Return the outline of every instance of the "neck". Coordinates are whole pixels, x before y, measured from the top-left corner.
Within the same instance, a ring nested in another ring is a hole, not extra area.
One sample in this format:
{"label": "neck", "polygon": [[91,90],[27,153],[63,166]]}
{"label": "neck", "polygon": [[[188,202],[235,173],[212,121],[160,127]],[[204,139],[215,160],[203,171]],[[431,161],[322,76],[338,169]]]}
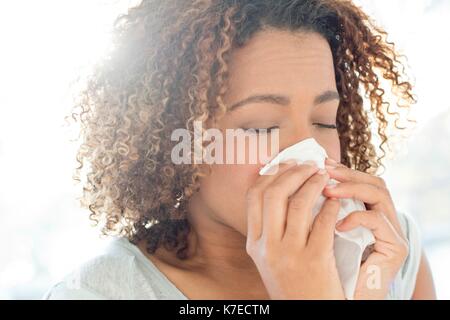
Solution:
{"label": "neck", "polygon": [[250,273],[257,273],[256,267],[253,261],[246,251],[246,236],[214,218],[214,216],[205,210],[200,210],[195,200],[190,203],[190,213],[188,219],[191,226],[191,231],[188,238],[189,246],[188,259],[192,264],[196,265],[205,270],[215,270],[218,272],[235,271]]}
{"label": "neck", "polygon": [[179,260],[173,253],[168,251],[163,247],[159,247],[154,256],[165,263],[180,270],[186,271],[189,275],[196,274],[212,281],[216,285],[226,289],[230,292],[246,292],[247,296],[256,299],[267,299],[267,293],[256,266],[251,258],[246,251],[246,237],[241,233],[214,218],[209,211],[201,211],[193,205],[189,213],[188,218],[191,228],[188,238],[188,246],[187,259]]}

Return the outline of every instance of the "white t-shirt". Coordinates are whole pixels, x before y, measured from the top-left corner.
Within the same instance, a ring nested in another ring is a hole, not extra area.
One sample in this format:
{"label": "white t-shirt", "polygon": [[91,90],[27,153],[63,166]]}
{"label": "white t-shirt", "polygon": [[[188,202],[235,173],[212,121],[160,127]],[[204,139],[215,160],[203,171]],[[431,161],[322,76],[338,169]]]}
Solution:
{"label": "white t-shirt", "polygon": [[[122,299],[177,300],[184,300],[188,299],[139,249],[125,238],[114,238],[103,253],[90,260],[55,284],[44,294],[43,299],[112,299],[117,300]],[[406,235],[409,242],[409,255],[395,279],[386,299],[410,299],[414,291],[416,279],[421,257],[421,244],[419,230],[411,217],[400,212],[398,215],[402,228]]]}

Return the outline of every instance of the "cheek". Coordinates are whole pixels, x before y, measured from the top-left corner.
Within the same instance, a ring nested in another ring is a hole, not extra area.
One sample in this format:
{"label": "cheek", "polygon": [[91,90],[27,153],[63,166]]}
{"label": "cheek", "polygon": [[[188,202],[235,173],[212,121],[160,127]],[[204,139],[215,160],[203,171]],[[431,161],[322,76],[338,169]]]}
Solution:
{"label": "cheek", "polygon": [[333,159],[339,162],[341,161],[341,157],[340,146],[339,139],[338,142],[333,144],[328,145],[330,146],[325,146],[326,152],[327,150],[328,157]]}
{"label": "cheek", "polygon": [[202,184],[201,191],[202,197],[207,204],[215,218],[243,234],[246,234],[246,226],[247,216],[246,218],[245,196],[248,189],[254,182],[258,176],[258,171],[263,166],[252,164],[243,164],[229,165],[223,164],[221,165],[213,165],[210,176],[206,177]]}
{"label": "cheek", "polygon": [[316,139],[321,146],[326,150],[328,156],[333,159],[339,162],[341,159],[340,142],[338,134],[331,134],[333,135],[328,134],[327,136],[321,136],[317,138]]}

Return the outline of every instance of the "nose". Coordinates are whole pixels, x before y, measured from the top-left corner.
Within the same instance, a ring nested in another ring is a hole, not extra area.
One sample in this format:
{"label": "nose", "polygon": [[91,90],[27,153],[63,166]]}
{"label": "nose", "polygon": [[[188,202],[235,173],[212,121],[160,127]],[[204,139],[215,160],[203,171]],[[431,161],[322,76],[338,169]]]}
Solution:
{"label": "nose", "polygon": [[279,141],[279,149],[280,151],[303,140],[310,138],[314,138],[318,144],[322,146],[326,151],[329,157],[340,160],[341,159],[340,152],[340,141],[338,132],[336,130],[322,129],[317,129],[317,126],[312,123],[309,115],[305,114],[304,110],[293,108],[286,123],[285,122],[284,130],[280,130]]}
{"label": "nose", "polygon": [[304,114],[296,114],[295,112],[289,117],[289,121],[285,131],[282,137],[280,134],[280,148],[283,149],[305,139],[310,138],[314,138],[312,130],[307,118]]}

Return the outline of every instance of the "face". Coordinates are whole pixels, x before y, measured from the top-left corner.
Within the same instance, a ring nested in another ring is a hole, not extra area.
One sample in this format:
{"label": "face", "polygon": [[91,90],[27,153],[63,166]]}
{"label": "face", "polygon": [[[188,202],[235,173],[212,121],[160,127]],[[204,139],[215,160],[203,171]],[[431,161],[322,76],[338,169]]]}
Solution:
{"label": "face", "polygon": [[[267,135],[274,134],[276,129],[279,137],[279,151],[306,138],[312,137],[325,148],[329,157],[340,161],[340,146],[338,134],[335,128],[337,110],[339,105],[331,50],[326,40],[315,32],[293,33],[287,31],[265,30],[255,35],[245,46],[231,54],[229,88],[224,99],[228,107],[239,104],[226,113],[215,126],[220,130],[245,128],[274,128]],[[245,236],[247,227],[247,220],[245,206],[245,197],[247,190],[256,180],[259,169],[264,165],[259,158],[260,163],[234,164],[211,164],[211,175],[202,179],[200,190],[193,200],[203,213],[207,214],[214,220],[235,230]],[[235,152],[242,152],[248,156],[252,151],[249,144]],[[248,98],[261,95],[274,96],[268,99]],[[224,140],[224,150],[230,141]]]}

